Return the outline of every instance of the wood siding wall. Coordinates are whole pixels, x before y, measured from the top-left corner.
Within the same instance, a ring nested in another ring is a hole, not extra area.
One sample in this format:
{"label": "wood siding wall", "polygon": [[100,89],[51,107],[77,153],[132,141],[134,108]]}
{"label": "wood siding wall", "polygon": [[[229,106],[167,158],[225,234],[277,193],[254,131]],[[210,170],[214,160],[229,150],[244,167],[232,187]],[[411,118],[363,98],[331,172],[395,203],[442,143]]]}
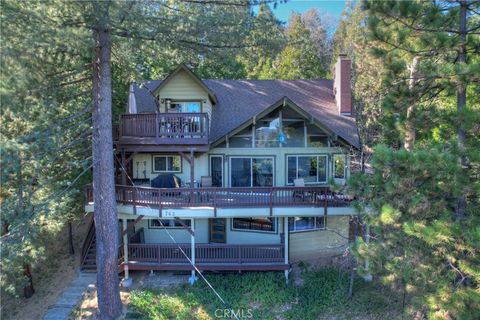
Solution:
{"label": "wood siding wall", "polygon": [[[202,112],[208,113],[211,118],[211,111],[212,106],[208,96],[208,93],[193,79],[186,72],[182,70],[175,75],[164,87],[162,87],[158,93],[160,99],[165,99],[167,98],[177,100],[183,100],[181,99],[190,100],[204,100],[208,101],[202,105],[203,109]],[[164,104],[161,104],[161,112],[167,112]]]}
{"label": "wood siding wall", "polygon": [[300,261],[312,263],[319,260],[330,259],[334,256],[342,254],[348,245],[348,238],[349,216],[336,217],[331,216],[327,218],[327,228],[335,230],[344,236],[345,239],[333,232],[325,230],[311,231],[290,233],[290,262],[300,262]]}
{"label": "wood siding wall", "polygon": [[[223,183],[224,187],[230,186],[229,175],[229,156],[244,156],[249,157],[254,156],[273,157],[275,162],[274,183],[275,186],[286,186],[286,155],[305,155],[312,154],[329,155],[329,159],[327,171],[329,178],[333,172],[333,163],[332,158],[333,154],[338,154],[346,151],[339,148],[214,148],[207,154],[203,154],[195,158],[195,180],[200,181],[202,176],[209,176],[209,154],[214,155],[223,155],[224,159],[223,173],[224,171]],[[139,163],[138,178],[143,178],[143,164],[146,160],[146,174],[148,179],[154,179],[159,173],[152,173],[152,154],[141,153],[134,156],[132,161],[133,171],[133,177],[137,179],[137,162]],[[174,174],[184,181],[190,180],[190,167],[187,161],[182,161],[182,172]],[[347,158],[347,168],[350,167],[348,156]],[[347,169],[347,178],[349,175],[349,169]]]}

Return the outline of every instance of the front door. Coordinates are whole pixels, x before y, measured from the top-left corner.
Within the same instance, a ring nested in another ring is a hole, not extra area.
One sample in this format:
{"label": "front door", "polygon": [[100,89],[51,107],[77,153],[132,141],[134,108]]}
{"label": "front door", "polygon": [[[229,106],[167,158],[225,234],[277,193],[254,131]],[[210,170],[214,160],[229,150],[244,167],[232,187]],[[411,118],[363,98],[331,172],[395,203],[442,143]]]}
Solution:
{"label": "front door", "polygon": [[221,243],[225,243],[226,241],[226,219],[218,218],[214,218],[216,219],[210,219],[210,234],[209,239],[210,237],[210,242]]}

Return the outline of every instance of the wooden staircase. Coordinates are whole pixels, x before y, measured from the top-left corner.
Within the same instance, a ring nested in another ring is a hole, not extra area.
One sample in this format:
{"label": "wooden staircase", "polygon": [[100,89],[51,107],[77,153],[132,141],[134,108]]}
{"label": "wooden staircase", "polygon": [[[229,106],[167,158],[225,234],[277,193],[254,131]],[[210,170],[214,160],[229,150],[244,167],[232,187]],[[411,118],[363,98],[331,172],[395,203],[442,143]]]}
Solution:
{"label": "wooden staircase", "polygon": [[92,217],[90,224],[87,235],[83,244],[82,249],[81,259],[80,266],[81,270],[87,272],[96,272],[96,244],[95,229],[95,225]]}
{"label": "wooden staircase", "polygon": [[[92,217],[88,230],[88,232],[83,244],[82,249],[80,265],[81,270],[87,272],[96,272],[96,244],[95,225]],[[140,228],[129,238],[128,243],[144,243],[144,229]],[[121,243],[119,247],[119,266],[123,260],[123,244]],[[134,223],[140,221],[143,216],[140,216]]]}

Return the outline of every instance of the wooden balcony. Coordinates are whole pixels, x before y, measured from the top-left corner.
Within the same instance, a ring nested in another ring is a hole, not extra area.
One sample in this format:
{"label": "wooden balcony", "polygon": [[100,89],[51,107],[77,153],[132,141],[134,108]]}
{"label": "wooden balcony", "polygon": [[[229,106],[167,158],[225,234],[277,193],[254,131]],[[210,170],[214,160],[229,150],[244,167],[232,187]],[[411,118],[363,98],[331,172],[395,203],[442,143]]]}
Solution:
{"label": "wooden balcony", "polygon": [[[333,192],[330,188],[321,186],[307,187],[299,187],[289,186],[285,187],[221,188],[177,188],[173,189],[163,188],[154,188],[134,186],[116,185],[116,200],[118,204],[153,208],[162,209],[209,207],[215,210],[219,208],[270,208],[270,212],[273,208],[296,207],[349,207],[352,201],[351,197]],[[86,198],[89,203],[93,203],[93,192],[91,184],[86,190]]]}
{"label": "wooden balcony", "polygon": [[209,141],[209,121],[208,114],[204,113],[142,113],[138,114],[124,114],[120,116],[119,124],[113,126],[112,134],[114,143],[124,145],[186,145],[191,146],[200,145],[208,145]]}
{"label": "wooden balcony", "polygon": [[[284,252],[284,244],[278,244],[232,245],[232,244],[195,244],[195,265],[201,270],[213,270],[217,271],[234,270],[284,270],[289,268],[285,263]],[[190,243],[177,244],[128,244],[128,264],[130,270],[192,270],[193,268],[190,263],[181,250],[190,258],[192,253]],[[123,260],[123,251],[119,250],[121,262],[121,266],[125,264]]]}

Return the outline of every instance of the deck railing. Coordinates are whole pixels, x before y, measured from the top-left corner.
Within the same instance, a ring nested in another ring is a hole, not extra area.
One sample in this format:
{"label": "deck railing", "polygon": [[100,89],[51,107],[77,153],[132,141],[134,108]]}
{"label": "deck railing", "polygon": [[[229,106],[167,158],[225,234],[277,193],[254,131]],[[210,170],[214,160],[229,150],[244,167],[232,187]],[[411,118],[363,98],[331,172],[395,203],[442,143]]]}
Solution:
{"label": "deck railing", "polygon": [[[211,244],[197,244],[195,247],[195,263],[216,263],[214,264],[229,263],[241,264],[246,263],[280,263],[284,262],[284,244],[249,245]],[[189,264],[188,260],[182,252],[183,251],[191,260],[191,244],[128,244],[128,252],[129,262],[148,263],[152,263],[161,264],[166,263]]]}
{"label": "deck railing", "polygon": [[[292,186],[280,187],[257,187],[249,188],[243,187],[221,188],[155,188],[134,186],[116,185],[115,190],[116,201],[120,204],[164,209],[173,208],[204,207],[223,208],[245,208],[262,207],[266,208],[283,207],[348,207],[352,201],[351,197],[334,192],[328,187],[317,186],[311,187],[296,187]],[[93,193],[92,186],[88,185],[86,191],[87,202],[93,202]]]}
{"label": "deck railing", "polygon": [[143,142],[155,142],[161,144],[179,143],[190,144],[201,144],[208,143],[209,119],[207,113],[141,113],[137,114],[125,114],[121,115],[119,124],[113,128],[113,133],[114,140],[123,140],[143,138]]}

